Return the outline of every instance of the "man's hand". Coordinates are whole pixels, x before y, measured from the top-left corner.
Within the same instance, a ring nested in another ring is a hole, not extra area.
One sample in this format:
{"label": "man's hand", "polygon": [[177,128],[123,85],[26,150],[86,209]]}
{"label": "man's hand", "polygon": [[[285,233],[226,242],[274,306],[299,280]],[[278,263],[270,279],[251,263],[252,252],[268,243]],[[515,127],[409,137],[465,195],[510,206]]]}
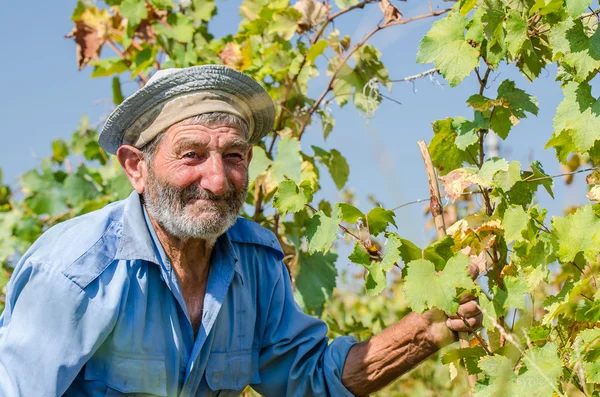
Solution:
{"label": "man's hand", "polygon": [[429,334],[431,338],[440,348],[458,340],[458,332],[467,331],[473,331],[481,327],[483,315],[479,309],[477,298],[471,294],[464,294],[461,298],[460,305],[457,313],[452,315],[448,316],[442,311],[435,308],[423,314],[430,321]]}
{"label": "man's hand", "polygon": [[[357,344],[350,349],[343,369],[342,378],[343,383],[355,396],[366,396],[380,389],[398,377],[407,372],[444,346],[458,340],[458,331],[473,331],[481,326],[483,316],[478,307],[476,297],[470,294],[464,294],[461,298],[458,312],[449,316],[441,310],[433,309],[423,314],[411,313],[396,324],[388,328],[381,333],[364,342]],[[476,266],[472,265],[468,270],[472,278],[476,278],[479,272]]]}

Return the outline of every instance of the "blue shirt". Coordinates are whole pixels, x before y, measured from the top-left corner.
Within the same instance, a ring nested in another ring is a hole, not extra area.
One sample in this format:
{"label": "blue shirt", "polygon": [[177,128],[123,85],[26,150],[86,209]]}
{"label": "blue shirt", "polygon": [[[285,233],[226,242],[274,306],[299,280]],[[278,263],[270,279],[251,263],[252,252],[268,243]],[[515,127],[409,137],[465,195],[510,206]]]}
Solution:
{"label": "blue shirt", "polygon": [[119,396],[130,393],[140,396],[237,396],[248,384],[265,396],[352,396],[340,381],[347,352],[356,341],[349,336],[328,341],[326,325],[322,321],[304,314],[295,302],[279,244],[271,232],[243,218],[218,239],[212,255],[201,326],[195,338],[177,278],[145,215],[138,194],[134,192],[127,200],[111,204],[100,210],[57,225],[42,235],[20,260],[7,287],[6,306],[0,318],[0,397],[71,396]]}

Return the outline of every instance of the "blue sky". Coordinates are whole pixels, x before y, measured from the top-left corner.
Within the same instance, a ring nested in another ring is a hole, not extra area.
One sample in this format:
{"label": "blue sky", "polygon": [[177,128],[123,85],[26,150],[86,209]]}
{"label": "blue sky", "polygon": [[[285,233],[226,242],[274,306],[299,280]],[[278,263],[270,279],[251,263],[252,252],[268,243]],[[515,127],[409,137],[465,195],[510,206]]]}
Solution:
{"label": "blue sky", "polygon": [[[76,67],[74,42],[63,38],[72,28],[70,17],[75,1],[36,1],[22,4],[11,2],[4,6],[0,18],[0,37],[4,37],[3,44],[4,62],[0,62],[0,107],[1,125],[0,166],[4,173],[4,181],[15,186],[20,174],[39,164],[40,158],[49,154],[51,142],[58,137],[70,138],[82,115],[88,115],[93,124],[99,125],[112,108],[110,79],[90,79],[90,69],[79,72]],[[351,170],[348,186],[355,191],[360,209],[367,211],[371,206],[366,199],[367,194],[372,194],[388,208],[413,200],[427,197],[428,191],[425,172],[416,143],[418,139],[430,140],[433,135],[431,121],[456,116],[473,117],[464,101],[478,90],[477,80],[472,74],[460,87],[450,88],[441,77],[436,77],[441,87],[428,79],[394,85],[391,93],[385,93],[403,104],[385,101],[371,119],[359,114],[351,104],[342,109],[332,105],[336,126],[327,141],[323,140],[319,121],[306,132],[302,149],[311,154],[310,144],[337,150],[347,157]],[[536,82],[530,84],[511,66],[502,65],[494,75],[487,94],[494,97],[497,86],[505,79],[514,80],[520,88],[537,97],[540,108],[539,116],[522,120],[501,147],[501,154],[509,160],[519,160],[524,168],[533,159],[540,160],[549,174],[560,173],[553,151],[543,149],[551,134],[554,110],[563,97],[555,80],[555,68],[544,71]],[[415,59],[419,41],[434,20],[426,19],[379,32],[370,42],[381,50],[391,78],[396,79],[423,72],[433,66],[416,64]],[[375,4],[335,22],[342,35],[349,34],[354,44],[381,20],[381,12]],[[577,175],[575,187],[566,188],[561,179],[555,180],[556,199],[552,201],[545,192],[540,193],[539,201],[555,215],[560,215],[565,205],[586,203],[583,175]],[[397,210],[398,232],[422,245],[431,239],[431,232],[425,231],[421,205],[414,205]],[[217,36],[237,31],[239,1],[217,1],[219,14],[210,28]],[[427,1],[412,1],[396,3],[407,17],[428,12]],[[324,176],[322,196],[334,201],[339,199],[339,194],[328,176]],[[311,84],[310,91],[315,98],[325,86],[328,76],[322,75]],[[126,89],[130,91],[136,87],[130,82]],[[444,7],[449,3],[434,1]]]}

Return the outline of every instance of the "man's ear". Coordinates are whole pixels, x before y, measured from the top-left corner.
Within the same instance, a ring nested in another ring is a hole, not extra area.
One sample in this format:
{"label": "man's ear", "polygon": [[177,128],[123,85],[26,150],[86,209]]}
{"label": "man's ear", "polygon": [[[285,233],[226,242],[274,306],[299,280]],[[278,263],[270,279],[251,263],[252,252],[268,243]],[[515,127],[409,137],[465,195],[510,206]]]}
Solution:
{"label": "man's ear", "polygon": [[143,193],[145,186],[145,176],[147,173],[146,164],[142,152],[138,149],[129,145],[121,145],[117,151],[116,155],[130,182],[134,188],[139,194]]}
{"label": "man's ear", "polygon": [[252,145],[249,150],[247,157],[247,159],[248,165],[249,165],[252,159],[253,155],[253,145]]}

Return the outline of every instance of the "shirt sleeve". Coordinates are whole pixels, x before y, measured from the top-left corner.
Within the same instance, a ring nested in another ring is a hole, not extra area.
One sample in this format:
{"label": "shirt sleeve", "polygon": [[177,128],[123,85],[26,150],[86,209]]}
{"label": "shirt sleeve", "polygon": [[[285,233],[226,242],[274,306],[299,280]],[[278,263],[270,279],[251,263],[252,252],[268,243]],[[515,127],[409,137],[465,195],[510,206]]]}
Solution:
{"label": "shirt sleeve", "polygon": [[40,264],[30,265],[26,263],[18,266],[7,288],[6,305],[5,310],[0,317],[0,396],[60,396],[66,391],[86,362],[106,338],[114,325],[114,319],[110,318],[98,305],[97,299],[103,294],[100,290],[93,298],[55,268]]}
{"label": "shirt sleeve", "polygon": [[309,396],[353,396],[343,385],[341,379],[344,364],[349,350],[357,341],[352,337],[337,337],[329,344],[326,323],[304,313],[295,302],[287,270],[280,262],[279,275],[269,302],[265,327],[259,359],[261,384],[251,386],[258,392],[267,396],[286,396],[290,397]]}

